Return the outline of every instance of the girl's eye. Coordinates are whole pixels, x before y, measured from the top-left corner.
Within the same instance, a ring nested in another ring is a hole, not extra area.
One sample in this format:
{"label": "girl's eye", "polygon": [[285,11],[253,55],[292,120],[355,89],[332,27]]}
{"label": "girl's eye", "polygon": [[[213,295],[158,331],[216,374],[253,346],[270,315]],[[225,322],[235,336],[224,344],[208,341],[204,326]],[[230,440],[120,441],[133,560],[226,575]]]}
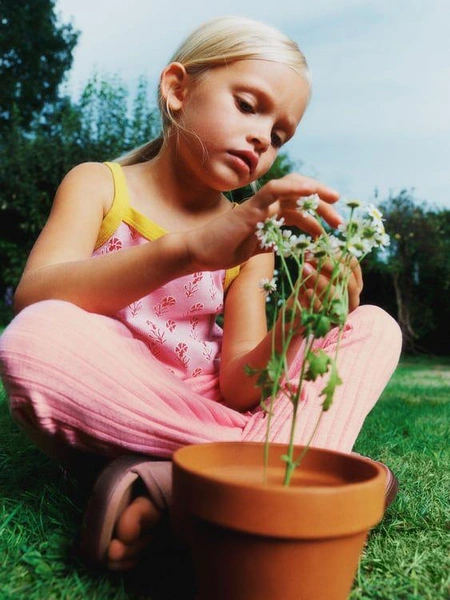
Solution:
{"label": "girl's eye", "polygon": [[240,110],[245,113],[253,114],[255,111],[254,107],[246,101],[240,98],[237,98],[236,102]]}
{"label": "girl's eye", "polygon": [[272,133],[271,138],[271,142],[274,147],[279,148],[283,145],[283,141],[279,135],[275,133]]}

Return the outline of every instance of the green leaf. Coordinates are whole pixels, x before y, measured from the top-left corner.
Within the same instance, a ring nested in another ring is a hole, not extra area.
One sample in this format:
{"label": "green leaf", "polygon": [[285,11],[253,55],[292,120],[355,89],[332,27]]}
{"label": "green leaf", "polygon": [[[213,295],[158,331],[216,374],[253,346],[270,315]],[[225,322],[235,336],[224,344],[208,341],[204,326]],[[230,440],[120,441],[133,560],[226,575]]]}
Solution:
{"label": "green leaf", "polygon": [[320,349],[316,351],[310,351],[307,355],[305,360],[307,361],[308,367],[303,378],[308,381],[314,381],[320,376],[326,373],[332,360],[323,350]]}
{"label": "green leaf", "polygon": [[260,406],[265,413],[270,416],[274,415],[273,414],[271,410],[270,396],[268,397],[263,397],[260,402]]}
{"label": "green leaf", "polygon": [[257,374],[260,371],[258,370],[253,368],[249,365],[247,363],[244,367],[245,374],[249,376],[253,376]]}
{"label": "green leaf", "polygon": [[321,314],[315,315],[316,319],[315,319],[313,331],[314,331],[315,337],[323,337],[330,331],[331,327],[331,322],[328,316]]}
{"label": "green leaf", "polygon": [[328,314],[333,325],[339,326],[343,326],[347,318],[348,311],[347,308],[347,303],[344,298],[336,298],[331,301],[329,309]]}
{"label": "green leaf", "polygon": [[335,361],[331,361],[331,372],[327,383],[323,389],[320,395],[325,397],[322,406],[323,411],[328,411],[333,401],[335,390],[338,385],[342,384],[342,381],[338,373]]}
{"label": "green leaf", "polygon": [[267,373],[271,381],[275,381],[279,376],[280,370],[280,365],[283,361],[282,354],[278,352],[274,352],[270,358],[267,364]]}

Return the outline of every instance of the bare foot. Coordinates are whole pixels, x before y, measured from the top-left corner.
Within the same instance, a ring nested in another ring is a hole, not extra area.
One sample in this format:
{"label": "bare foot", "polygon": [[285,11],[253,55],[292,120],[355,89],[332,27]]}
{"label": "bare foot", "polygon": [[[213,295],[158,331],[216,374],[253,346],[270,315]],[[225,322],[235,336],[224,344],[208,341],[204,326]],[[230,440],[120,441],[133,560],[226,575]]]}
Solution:
{"label": "bare foot", "polygon": [[129,505],[125,509],[120,517],[115,530],[115,537],[111,541],[107,552],[108,558],[107,566],[111,570],[118,570],[122,571],[129,570],[135,567],[138,561],[140,553],[148,546],[152,539],[152,530],[157,525],[161,518],[162,514],[155,506],[148,497],[143,496],[139,496]]}

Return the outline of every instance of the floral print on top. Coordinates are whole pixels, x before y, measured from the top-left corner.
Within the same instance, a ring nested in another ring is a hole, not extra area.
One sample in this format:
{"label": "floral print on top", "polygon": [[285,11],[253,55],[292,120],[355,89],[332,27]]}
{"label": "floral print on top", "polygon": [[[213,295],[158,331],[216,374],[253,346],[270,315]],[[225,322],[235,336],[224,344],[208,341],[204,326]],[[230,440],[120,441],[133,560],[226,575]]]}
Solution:
{"label": "floral print on top", "polygon": [[[144,297],[119,311],[114,317],[128,326],[132,333],[146,344],[157,359],[179,378],[184,379],[210,374],[218,374],[222,339],[222,328],[216,324],[216,318],[223,310],[224,287],[227,272],[223,270],[214,272],[198,272],[173,280]],[[96,256],[151,242],[153,223],[141,215],[138,219],[148,227],[150,235],[145,236],[133,226],[133,218],[121,219],[112,234],[95,249],[93,256]],[[117,181],[118,174],[117,165],[113,165],[116,191],[115,203],[118,191],[123,191],[124,181]],[[160,231],[152,237],[159,237]]]}

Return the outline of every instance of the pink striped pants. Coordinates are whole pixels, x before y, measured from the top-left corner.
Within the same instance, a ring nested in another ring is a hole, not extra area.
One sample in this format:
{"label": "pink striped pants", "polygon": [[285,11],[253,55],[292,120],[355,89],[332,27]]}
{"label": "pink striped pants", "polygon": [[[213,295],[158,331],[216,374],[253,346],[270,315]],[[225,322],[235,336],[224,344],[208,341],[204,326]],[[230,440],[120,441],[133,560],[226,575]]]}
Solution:
{"label": "pink striped pants", "polygon": [[[6,329],[0,339],[0,359],[1,375],[8,394],[12,415],[42,450],[60,459],[66,448],[110,457],[130,452],[168,458],[177,448],[188,444],[228,440],[263,441],[267,422],[261,409],[242,414],[220,403],[217,377],[205,376],[184,382],[178,379],[156,360],[142,341],[134,338],[126,326],[111,318],[86,312],[67,302],[51,300],[35,304],[22,311]],[[332,407],[323,417],[313,442],[315,446],[350,452],[366,417],[378,399],[397,365],[401,348],[401,337],[398,325],[385,311],[373,306],[361,306],[350,315],[341,342],[338,365],[343,384],[338,387]],[[302,444],[309,439],[321,410],[321,382],[307,382],[299,413],[296,440]],[[290,429],[291,403],[281,396],[275,406],[271,436],[274,441],[287,442]],[[334,352],[337,332],[332,331],[320,344],[325,351]],[[302,358],[301,350],[291,368],[298,371]]]}

